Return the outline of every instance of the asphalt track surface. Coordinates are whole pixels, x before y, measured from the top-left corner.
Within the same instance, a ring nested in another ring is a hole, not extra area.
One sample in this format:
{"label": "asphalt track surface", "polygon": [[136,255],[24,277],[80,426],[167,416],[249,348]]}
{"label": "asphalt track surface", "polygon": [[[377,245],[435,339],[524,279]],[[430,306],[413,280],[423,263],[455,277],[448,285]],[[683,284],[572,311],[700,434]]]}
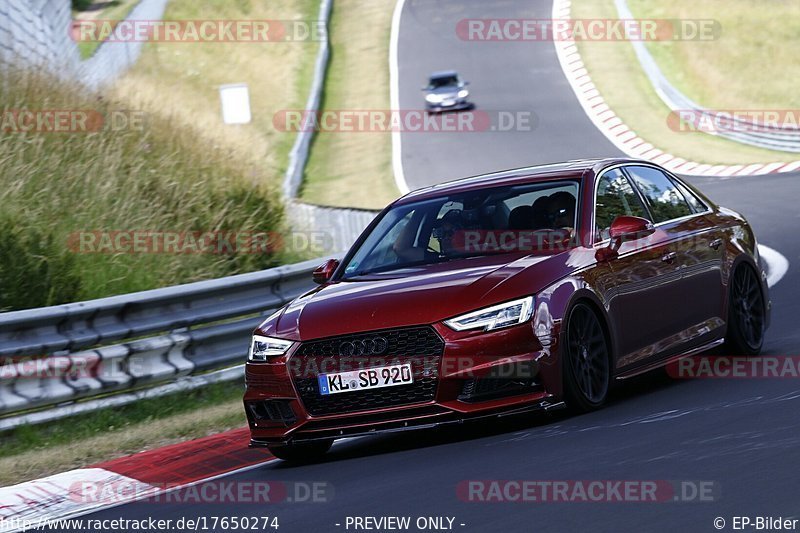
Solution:
{"label": "asphalt track surface", "polygon": [[[335,489],[329,503],[198,505],[139,502],[96,513],[90,518],[117,518],[274,515],[280,519],[280,531],[344,531],[347,516],[455,516],[455,531],[716,531],[712,520],[722,517],[730,531],[732,516],[800,517],[800,430],[800,379],[673,380],[658,372],[634,380],[615,390],[606,409],[586,415],[547,414],[460,427],[356,439],[337,443],[323,463],[292,467],[277,461],[227,477],[224,481],[324,481]],[[532,132],[461,135],[407,134],[403,136],[403,165],[411,187],[489,170],[590,156],[620,155],[586,118],[561,73],[552,43],[477,44],[458,41],[453,29],[454,21],[469,17],[550,17],[551,4],[546,1],[428,1],[408,0],[403,11],[400,35],[401,108],[419,107],[425,74],[439,68],[457,68],[471,81],[475,99],[483,109],[534,109],[541,121]],[[800,245],[796,236],[800,185],[795,174],[764,177],[698,178],[692,180],[718,202],[743,212],[754,226],[761,242],[779,251],[791,261],[788,273],[772,290],[773,318],[763,353],[774,355],[797,354],[800,338],[795,322],[800,313],[798,301]],[[455,488],[463,480],[689,480],[714,482],[714,502],[606,503],[481,503],[460,501]]]}

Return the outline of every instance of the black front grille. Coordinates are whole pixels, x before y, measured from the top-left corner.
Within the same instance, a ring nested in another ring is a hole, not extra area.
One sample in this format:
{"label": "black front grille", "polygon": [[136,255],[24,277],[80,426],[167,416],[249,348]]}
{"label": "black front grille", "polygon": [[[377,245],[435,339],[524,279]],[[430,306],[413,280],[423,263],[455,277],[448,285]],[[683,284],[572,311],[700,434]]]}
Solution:
{"label": "black front grille", "polygon": [[[434,399],[437,387],[439,363],[444,350],[444,343],[431,327],[416,327],[355,334],[302,343],[291,359],[291,372],[302,402],[311,415],[328,415],[428,402]],[[326,395],[320,395],[317,376],[322,373],[332,373],[359,369],[394,365],[410,362],[414,380],[411,384]]]}

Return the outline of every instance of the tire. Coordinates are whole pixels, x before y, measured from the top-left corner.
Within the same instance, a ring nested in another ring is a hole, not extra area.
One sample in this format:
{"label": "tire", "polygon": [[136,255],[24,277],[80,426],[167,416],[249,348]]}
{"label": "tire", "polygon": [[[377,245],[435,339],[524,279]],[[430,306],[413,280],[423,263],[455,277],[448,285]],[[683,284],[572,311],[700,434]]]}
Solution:
{"label": "tire", "polygon": [[735,270],[730,280],[728,307],[728,320],[725,349],[727,354],[735,356],[743,355],[748,356],[758,355],[761,351],[763,345],[766,321],[766,310],[765,301],[760,282],[754,269],[749,264],[740,264]]}
{"label": "tire", "polygon": [[610,385],[610,361],[608,344],[602,324],[594,310],[586,303],[577,303],[570,311],[566,322],[564,350],[562,350],[564,391],[567,406],[578,412],[588,412],[600,408],[606,401]]}
{"label": "tire", "polygon": [[318,460],[324,456],[331,447],[333,443],[333,439],[326,439],[317,441],[305,442],[286,445],[271,445],[267,447],[271,454],[278,458],[289,462],[298,463],[309,463]]}

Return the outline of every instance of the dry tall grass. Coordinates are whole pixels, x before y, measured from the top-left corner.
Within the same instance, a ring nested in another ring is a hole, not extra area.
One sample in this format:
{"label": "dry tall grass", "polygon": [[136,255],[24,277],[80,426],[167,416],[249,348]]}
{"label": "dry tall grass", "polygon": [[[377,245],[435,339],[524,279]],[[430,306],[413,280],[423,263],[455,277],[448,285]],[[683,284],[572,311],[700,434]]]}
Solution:
{"label": "dry tall grass", "polygon": [[[272,266],[278,261],[272,255],[232,253],[223,255],[197,254],[186,255],[155,253],[78,254],[68,248],[68,240],[72,232],[130,230],[173,231],[274,231],[280,229],[282,207],[266,171],[251,159],[243,159],[226,147],[205,139],[201,133],[157,114],[146,115],[144,127],[105,128],[97,133],[0,132],[0,309],[35,307],[210,278]],[[127,103],[111,100],[36,74],[9,71],[0,84],[0,101],[6,114],[15,110],[87,110],[109,116],[112,112],[127,108]]]}

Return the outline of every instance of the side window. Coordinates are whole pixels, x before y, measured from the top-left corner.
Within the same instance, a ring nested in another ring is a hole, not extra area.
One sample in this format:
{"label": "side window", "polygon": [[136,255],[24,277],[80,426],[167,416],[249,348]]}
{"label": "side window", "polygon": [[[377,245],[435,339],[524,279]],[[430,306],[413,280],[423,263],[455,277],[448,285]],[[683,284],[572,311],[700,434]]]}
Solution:
{"label": "side window", "polygon": [[669,178],[662,172],[652,167],[634,166],[629,166],[625,168],[630,174],[634,182],[648,202],[655,223],[661,222],[693,214],[693,211],[684,197]]}
{"label": "side window", "polygon": [[609,239],[609,228],[616,217],[622,215],[636,216],[647,218],[647,213],[638,196],[628,180],[620,170],[615,169],[605,173],[600,179],[597,190],[595,218],[596,238],[600,240]]}

